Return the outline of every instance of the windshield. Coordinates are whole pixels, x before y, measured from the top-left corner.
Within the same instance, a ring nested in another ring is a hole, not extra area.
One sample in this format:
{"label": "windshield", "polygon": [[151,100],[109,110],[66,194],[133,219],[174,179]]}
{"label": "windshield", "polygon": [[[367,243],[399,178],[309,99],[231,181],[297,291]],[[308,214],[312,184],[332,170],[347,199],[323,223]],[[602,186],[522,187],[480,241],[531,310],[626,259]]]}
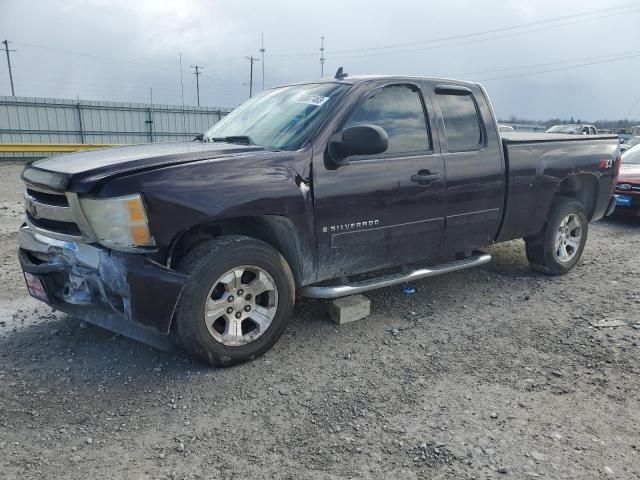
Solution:
{"label": "windshield", "polygon": [[555,125],[557,126],[553,126],[546,131],[546,133],[559,133],[574,134],[579,133],[580,129],[580,126],[576,125]]}
{"label": "windshield", "polygon": [[323,83],[289,86],[268,90],[242,104],[213,126],[204,134],[203,141],[220,141],[239,142],[259,145],[268,148],[287,150],[294,150],[300,148],[310,134],[325,116],[327,111],[341,93],[350,86],[334,83]]}
{"label": "windshield", "polygon": [[640,145],[636,145],[623,153],[622,156],[622,164],[636,164],[640,165]]}
{"label": "windshield", "polygon": [[640,137],[633,137],[625,142],[625,147],[626,145],[629,149],[630,148],[636,145],[640,144]]}

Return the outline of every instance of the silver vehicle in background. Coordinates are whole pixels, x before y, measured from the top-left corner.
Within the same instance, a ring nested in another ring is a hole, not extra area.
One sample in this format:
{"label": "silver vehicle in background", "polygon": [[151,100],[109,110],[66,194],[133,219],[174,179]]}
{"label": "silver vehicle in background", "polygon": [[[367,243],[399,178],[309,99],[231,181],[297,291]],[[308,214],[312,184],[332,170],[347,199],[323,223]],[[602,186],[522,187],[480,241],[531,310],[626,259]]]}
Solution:
{"label": "silver vehicle in background", "polygon": [[598,133],[597,129],[594,125],[586,124],[565,124],[563,125],[555,125],[546,130],[546,133],[568,134],[577,135],[595,135]]}
{"label": "silver vehicle in background", "polygon": [[628,139],[623,143],[621,142],[620,148],[622,152],[623,152],[639,144],[640,144],[640,136],[635,136]]}

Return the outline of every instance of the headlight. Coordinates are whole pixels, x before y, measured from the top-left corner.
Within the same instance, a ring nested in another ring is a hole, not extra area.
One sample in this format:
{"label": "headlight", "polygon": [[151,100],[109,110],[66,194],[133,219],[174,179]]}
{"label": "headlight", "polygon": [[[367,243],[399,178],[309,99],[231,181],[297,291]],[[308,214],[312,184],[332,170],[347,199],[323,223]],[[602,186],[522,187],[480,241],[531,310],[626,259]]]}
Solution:
{"label": "headlight", "polygon": [[124,247],[153,246],[155,242],[149,231],[146,213],[141,195],[137,194],[128,196],[102,199],[94,199],[86,198],[80,199],[81,206],[86,218],[94,233],[102,244],[115,248]]}

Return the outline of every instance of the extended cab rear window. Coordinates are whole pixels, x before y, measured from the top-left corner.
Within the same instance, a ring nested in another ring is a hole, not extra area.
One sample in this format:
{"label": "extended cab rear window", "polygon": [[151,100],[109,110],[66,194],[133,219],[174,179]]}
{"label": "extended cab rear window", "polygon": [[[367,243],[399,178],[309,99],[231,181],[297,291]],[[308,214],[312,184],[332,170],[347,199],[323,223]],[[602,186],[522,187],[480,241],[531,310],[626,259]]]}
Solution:
{"label": "extended cab rear window", "polygon": [[476,105],[471,93],[448,92],[437,92],[437,100],[443,117],[448,148],[450,152],[458,152],[478,150],[481,146],[483,141],[480,120]]}

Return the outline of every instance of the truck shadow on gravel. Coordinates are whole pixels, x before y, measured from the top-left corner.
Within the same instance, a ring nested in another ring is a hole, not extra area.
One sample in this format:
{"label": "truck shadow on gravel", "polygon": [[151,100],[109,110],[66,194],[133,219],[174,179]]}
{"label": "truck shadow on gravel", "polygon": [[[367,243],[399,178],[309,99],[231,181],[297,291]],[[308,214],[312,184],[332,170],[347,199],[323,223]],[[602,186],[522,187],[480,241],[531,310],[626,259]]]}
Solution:
{"label": "truck shadow on gravel", "polygon": [[623,229],[633,231],[640,231],[640,217],[621,216],[617,215],[611,215],[613,216],[606,217],[600,222],[603,224],[623,228]]}
{"label": "truck shadow on gravel", "polygon": [[[23,318],[15,320],[16,325],[25,324],[0,336],[0,357],[7,371],[22,372],[21,377],[28,376],[33,380],[39,379],[46,383],[59,378],[61,382],[68,382],[70,378],[85,384],[113,384],[154,385],[159,377],[176,379],[187,375],[222,371],[192,360],[177,347],[172,351],[162,351],[61,313],[44,314],[33,309],[23,309],[19,315]],[[290,326],[274,349],[262,358],[244,365],[256,365],[264,359],[274,361],[282,354],[281,350],[301,336],[322,335],[322,331],[329,332],[334,328],[328,317],[327,302],[301,298],[296,307]],[[242,365],[234,368],[243,369]]]}
{"label": "truck shadow on gravel", "polygon": [[[488,266],[411,283],[418,292],[413,295],[405,295],[399,285],[367,293],[372,302],[372,316],[360,322],[341,327],[330,322],[328,312],[329,300],[299,298],[290,324],[282,338],[271,351],[259,359],[234,369],[260,369],[265,362],[296,363],[309,347],[333,342],[346,343],[345,335],[360,335],[364,338],[380,337],[397,328],[402,329],[416,326],[414,317],[427,320],[437,310],[439,315],[454,318],[459,315],[458,308],[465,302],[474,302],[473,295],[482,296],[489,286],[497,282],[508,283],[518,280],[519,297],[526,300],[537,279],[546,276],[530,271],[521,241],[492,246],[489,250],[495,258]],[[62,314],[43,314],[38,322],[0,337],[0,358],[9,369],[20,371],[37,381],[69,382],[70,377],[87,385],[137,385],[136,389],[143,389],[156,384],[158,378],[177,379],[194,374],[221,372],[189,359],[180,349],[164,352]],[[20,314],[27,317],[37,315],[33,310],[26,310]],[[433,302],[440,299],[441,303],[436,309]]]}
{"label": "truck shadow on gravel", "polygon": [[[101,373],[118,372],[117,376],[145,377],[149,375],[180,376],[186,371],[197,372],[211,372],[211,368],[191,360],[178,348],[170,352],[161,351],[93,325],[85,323],[61,313],[43,313],[26,308],[15,315],[23,318],[14,319],[14,324],[27,323],[12,332],[6,332],[0,338],[0,358],[13,364],[13,368],[58,376],[80,375],[84,381],[105,381]],[[281,354],[281,350],[301,338],[329,336],[338,331],[339,327],[330,322],[328,310],[329,300],[310,299],[299,296],[290,325],[281,340],[267,357],[273,359]],[[475,269],[473,275],[483,277],[492,273],[514,277],[532,278],[540,275],[529,269],[523,247],[511,242],[487,248],[495,258],[488,266]],[[444,285],[457,280],[449,275],[411,283],[419,290],[416,295],[409,297],[402,293],[401,286],[391,287],[367,293],[372,302],[372,315],[379,306],[383,311],[389,306],[400,307],[404,304],[428,301],[433,288],[440,282]]]}

